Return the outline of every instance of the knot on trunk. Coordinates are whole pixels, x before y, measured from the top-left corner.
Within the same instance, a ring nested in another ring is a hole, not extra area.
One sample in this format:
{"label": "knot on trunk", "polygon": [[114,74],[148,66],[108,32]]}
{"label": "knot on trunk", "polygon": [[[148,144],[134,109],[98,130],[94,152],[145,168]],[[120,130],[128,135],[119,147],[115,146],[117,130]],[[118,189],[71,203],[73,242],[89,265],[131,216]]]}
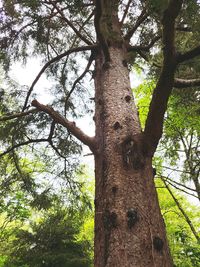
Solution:
{"label": "knot on trunk", "polygon": [[153,244],[154,248],[158,251],[161,251],[163,249],[164,243],[162,239],[160,237],[156,236],[156,238],[155,236],[153,240]]}
{"label": "knot on trunk", "polygon": [[104,228],[109,231],[113,228],[116,228],[118,224],[117,221],[117,214],[115,212],[111,212],[108,210],[106,210],[103,215]]}
{"label": "knot on trunk", "polygon": [[123,128],[122,127],[118,121],[116,121],[113,126],[113,129],[116,130]]}
{"label": "knot on trunk", "polygon": [[136,209],[129,209],[127,212],[127,223],[130,230],[136,223],[139,219],[138,217],[138,213]]}

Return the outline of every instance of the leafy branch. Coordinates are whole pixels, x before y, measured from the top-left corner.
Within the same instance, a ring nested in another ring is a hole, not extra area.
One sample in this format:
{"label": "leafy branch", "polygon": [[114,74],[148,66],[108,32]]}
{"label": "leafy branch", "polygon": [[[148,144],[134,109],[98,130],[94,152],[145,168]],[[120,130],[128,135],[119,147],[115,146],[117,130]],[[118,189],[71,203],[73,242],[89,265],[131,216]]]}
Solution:
{"label": "leafy branch", "polygon": [[64,57],[65,57],[73,53],[84,51],[92,50],[96,49],[97,46],[95,45],[91,45],[87,46],[83,46],[81,47],[72,48],[53,58],[44,65],[34,80],[31,86],[30,87],[26,97],[24,105],[22,111],[24,111],[27,107],[28,101],[31,94],[34,88],[34,87],[40,78],[41,76],[50,65],[58,61]]}

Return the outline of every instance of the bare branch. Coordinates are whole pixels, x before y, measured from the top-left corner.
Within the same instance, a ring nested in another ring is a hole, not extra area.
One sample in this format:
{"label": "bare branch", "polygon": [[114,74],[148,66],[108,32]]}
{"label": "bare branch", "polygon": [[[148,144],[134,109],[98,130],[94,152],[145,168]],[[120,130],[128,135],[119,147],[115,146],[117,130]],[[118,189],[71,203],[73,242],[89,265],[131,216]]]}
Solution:
{"label": "bare branch", "polygon": [[132,29],[128,31],[124,38],[126,41],[130,41],[131,38],[135,32],[142,23],[143,22],[145,21],[149,14],[147,12],[145,8],[144,11],[143,9],[135,24]]}
{"label": "bare branch", "polygon": [[91,46],[86,46],[74,48],[70,49],[63,53],[53,58],[44,65],[38,74],[30,87],[30,88],[27,94],[24,105],[22,111],[24,111],[26,109],[29,98],[31,94],[36,83],[37,83],[41,76],[48,67],[52,64],[58,61],[64,57],[65,57],[73,53],[84,51],[91,50],[93,50],[98,46],[94,45],[89,45]]}
{"label": "bare branch", "polygon": [[190,228],[193,234],[194,235],[198,242],[200,242],[200,236],[199,238],[198,234],[195,229],[191,221],[186,213],[180,204],[178,200],[174,195],[170,188],[167,184],[165,180],[163,180],[164,183],[168,191],[172,197],[176,204],[179,209],[184,217]]}
{"label": "bare branch", "polygon": [[165,169],[173,170],[171,171],[178,172],[183,173],[183,172],[188,174],[192,174],[188,171],[185,171],[184,169],[184,171],[179,169],[175,169],[167,166],[163,166],[163,165],[161,166]]}
{"label": "bare branch", "polygon": [[16,149],[23,146],[28,145],[32,143],[35,143],[48,142],[48,139],[42,138],[40,139],[31,139],[27,141],[17,144],[16,144],[9,148],[5,151],[2,153],[0,153],[0,158],[9,153],[14,151]]}
{"label": "bare branch", "polygon": [[176,31],[187,32],[192,32],[192,28],[187,26],[186,27],[184,26],[177,26],[176,29]]}
{"label": "bare branch", "polygon": [[122,18],[120,22],[120,23],[122,26],[127,15],[130,5],[132,1],[133,0],[129,0],[127,4],[124,12]]}
{"label": "bare branch", "polygon": [[199,56],[200,54],[200,46],[198,46],[194,48],[187,52],[183,54],[177,54],[177,61],[178,63],[182,63],[183,62],[194,58],[195,57]]}
{"label": "bare branch", "polygon": [[200,86],[200,79],[187,79],[189,80],[177,78],[174,81],[174,87],[177,88],[185,88],[192,87],[196,87]]}
{"label": "bare branch", "polygon": [[36,109],[32,109],[26,112],[14,113],[16,114],[7,115],[0,117],[0,122],[5,122],[5,121],[17,118],[23,117],[28,115],[31,114],[38,112],[38,110]]}
{"label": "bare branch", "polygon": [[56,3],[50,0],[49,1],[54,7],[61,16],[61,17],[70,27],[77,35],[78,37],[88,45],[92,45],[92,42],[91,42],[85,37],[81,34],[79,30],[76,29],[76,28],[70,20],[68,20],[62,11],[56,4]]}
{"label": "bare branch", "polygon": [[55,122],[54,119],[51,125],[49,134],[48,139],[50,141],[52,141],[53,136],[55,127]]}
{"label": "bare branch", "polygon": [[[89,70],[90,67],[94,59],[93,56],[93,52],[90,57],[87,65],[85,69],[81,75],[77,78],[73,84],[72,88],[71,89],[66,98],[65,103],[65,112],[66,113],[67,104],[67,102],[69,99],[74,90],[75,90],[77,83],[79,83],[84,77]],[[64,115],[67,116],[65,115],[67,114]]]}
{"label": "bare branch", "polygon": [[96,152],[97,148],[96,147],[95,139],[96,138],[87,136],[81,129],[76,126],[75,122],[72,122],[68,120],[61,115],[57,112],[51,107],[41,104],[36,100],[32,100],[32,105],[36,107],[39,110],[44,112],[48,114],[52,117],[55,122],[60,124],[66,128],[79,140],[90,148],[92,152]]}
{"label": "bare branch", "polygon": [[181,188],[174,183],[167,178],[163,176],[160,176],[161,179],[167,181],[168,183],[169,184],[176,189],[186,194],[198,199],[199,198],[195,195]]}
{"label": "bare branch", "polygon": [[167,108],[167,103],[173,87],[174,80],[174,76],[177,64],[176,59],[176,54],[174,42],[175,36],[175,20],[179,13],[182,5],[182,0],[175,1],[171,0],[169,3],[168,8],[165,10],[162,22],[163,26],[163,53],[164,57],[162,70],[157,84],[154,90],[151,103],[150,104],[149,112],[147,118],[144,132],[145,136],[149,142],[152,150],[151,154],[153,155],[160,139],[162,135],[164,115]]}
{"label": "bare branch", "polygon": [[140,52],[149,52],[149,51],[154,45],[157,41],[161,39],[161,36],[157,35],[159,36],[155,36],[147,46],[137,45],[139,46],[134,46],[128,45],[128,46],[127,50],[130,51],[135,51],[139,53]]}
{"label": "bare branch", "polygon": [[[177,182],[173,180],[168,177],[162,176],[162,177],[168,181],[170,181],[172,183],[182,187],[186,189],[191,191],[196,192],[196,190],[185,185],[181,183]],[[197,196],[193,195],[191,195],[195,197]],[[182,190],[181,188],[180,190]],[[186,191],[185,193],[187,193]]]}
{"label": "bare branch", "polygon": [[65,157],[61,154],[57,148],[53,143],[53,136],[55,128],[56,123],[55,123],[54,119],[51,125],[49,134],[48,139],[48,141],[53,150],[57,153],[56,154],[62,158],[66,159],[66,157]]}

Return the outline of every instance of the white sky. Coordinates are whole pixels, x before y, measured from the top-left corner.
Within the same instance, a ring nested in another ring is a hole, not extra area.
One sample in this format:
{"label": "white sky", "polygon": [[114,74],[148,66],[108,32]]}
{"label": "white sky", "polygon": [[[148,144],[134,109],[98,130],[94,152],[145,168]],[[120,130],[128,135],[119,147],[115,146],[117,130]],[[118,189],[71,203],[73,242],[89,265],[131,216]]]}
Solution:
{"label": "white sky", "polygon": [[[23,67],[21,63],[16,63],[11,70],[10,74],[13,80],[17,81],[21,85],[27,85],[29,88],[35,78],[42,67],[38,58],[33,58],[28,60],[27,65]],[[47,80],[45,72],[41,77],[37,83],[34,88],[34,92],[38,94],[37,100],[43,104],[47,104],[52,101],[52,97],[48,91],[52,86],[53,81]],[[94,124],[90,116],[86,114],[83,118],[76,120],[76,125],[82,129],[86,134],[90,136],[94,136],[95,129],[94,128]],[[83,154],[81,160],[80,158],[82,164],[86,164],[89,168],[94,169],[94,160],[92,155],[86,155],[91,153],[88,147],[84,146],[83,149]],[[139,85],[145,77],[145,74],[137,75],[139,74],[133,71],[130,75],[131,87],[135,87]],[[197,201],[194,198],[188,196],[188,198],[194,205]]]}
{"label": "white sky", "polygon": [[[40,64],[40,60],[37,58],[32,58],[27,61],[27,62],[26,66],[23,66],[20,62],[16,63],[15,63],[10,72],[10,74],[13,80],[14,80],[21,85],[25,85],[29,87],[30,87],[33,81],[39,72],[43,65]],[[40,78],[36,85],[35,84],[34,90],[33,92],[38,94],[37,100],[43,104],[47,104],[51,102],[52,98],[48,92],[48,91],[52,86],[52,82],[49,81],[46,77],[45,72]],[[76,120],[76,125],[82,129],[86,134],[90,136],[94,136],[95,131],[94,126],[94,124],[91,119],[90,116],[86,115],[83,118]],[[91,153],[91,151],[85,146],[84,145],[82,161],[84,165],[85,163],[91,167],[93,167],[94,166],[93,161],[93,156],[83,156]],[[130,76],[131,84],[132,87],[136,86],[140,84],[142,80],[142,76],[140,76],[136,73],[132,72]]]}

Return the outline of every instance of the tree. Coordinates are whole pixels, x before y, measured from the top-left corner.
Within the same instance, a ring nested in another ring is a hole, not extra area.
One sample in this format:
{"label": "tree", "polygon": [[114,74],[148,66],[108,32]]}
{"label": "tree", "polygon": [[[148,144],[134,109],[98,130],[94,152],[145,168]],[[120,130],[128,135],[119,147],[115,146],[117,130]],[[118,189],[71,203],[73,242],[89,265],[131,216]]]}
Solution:
{"label": "tree", "polygon": [[[166,237],[165,228],[159,205],[154,183],[152,164],[152,158],[162,135],[164,115],[167,108],[168,100],[174,86],[181,88],[187,86],[199,85],[199,80],[194,77],[190,68],[190,80],[184,80],[178,77],[180,67],[185,63],[195,64],[195,58],[200,55],[199,36],[199,2],[194,0],[186,1],[181,0],[159,1],[123,1],[115,0],[107,1],[103,0],[89,1],[54,1],[50,0],[20,1],[11,1],[3,1],[1,12],[2,25],[1,30],[1,55],[6,69],[15,60],[22,58],[26,59],[30,55],[39,55],[44,58],[45,63],[25,95],[21,90],[18,95],[20,110],[15,114],[4,116],[0,120],[6,122],[13,118],[17,124],[11,132],[12,138],[4,138],[4,144],[5,150],[1,153],[2,157],[17,151],[20,157],[19,149],[23,146],[39,143],[48,143],[57,154],[65,158],[64,146],[53,140],[58,140],[59,131],[63,132],[62,126],[82,143],[88,146],[94,155],[95,161],[95,178],[96,182],[95,195],[95,256],[94,265],[100,267],[107,266],[173,266]],[[151,65],[154,54],[158,48],[162,56],[161,65],[153,62],[157,67],[159,77],[153,92],[145,126],[142,130],[131,90],[129,78],[129,70],[133,63],[139,60],[147,60]],[[94,97],[95,109],[95,114],[94,118],[96,130],[94,137],[88,136],[66,117],[70,112],[74,112],[77,99],[87,95],[86,90],[80,85],[82,78],[85,83],[90,72],[94,81],[95,93]],[[35,84],[47,69],[49,76],[53,75],[58,84],[55,89],[56,93],[52,106],[42,104],[37,99],[31,100]],[[179,36],[185,34],[190,35],[190,39],[184,49],[179,45]],[[83,63],[87,60],[85,69],[80,74],[77,62],[82,58]],[[31,119],[43,130],[38,133],[30,127]],[[36,120],[33,111],[43,115],[42,119],[38,114]],[[69,90],[70,81],[74,79],[72,86]],[[29,129],[24,134],[21,129]],[[48,134],[46,127],[51,126]],[[28,109],[31,103],[34,109]]]}
{"label": "tree", "polygon": [[57,211],[49,212],[42,221],[36,222],[32,222],[28,230],[22,229],[16,230],[16,235],[11,248],[10,254],[7,260],[4,264],[4,266],[47,266],[80,267],[87,267],[91,265],[87,249],[87,239],[83,240],[78,240],[78,235],[80,232],[83,221],[83,215],[71,214],[60,206]]}
{"label": "tree", "polygon": [[[93,210],[91,202],[92,198],[91,184],[88,179],[88,175],[84,174],[84,178],[87,183],[79,194],[66,199],[63,195],[68,193],[66,189],[60,195],[57,191],[57,194],[48,206],[44,205],[42,199],[35,199],[39,203],[34,203],[34,208],[29,206],[30,209],[23,211],[22,203],[31,204],[25,199],[21,199],[21,203],[13,203],[14,208],[10,203],[7,207],[2,207],[4,217],[1,217],[1,224],[4,228],[1,227],[0,266],[4,267],[8,266],[68,266],[72,267],[79,266],[92,266],[93,252],[92,254],[93,242]],[[27,214],[28,219],[24,218],[25,211]],[[8,213],[13,211],[11,218]],[[12,223],[7,220],[12,219]]]}

